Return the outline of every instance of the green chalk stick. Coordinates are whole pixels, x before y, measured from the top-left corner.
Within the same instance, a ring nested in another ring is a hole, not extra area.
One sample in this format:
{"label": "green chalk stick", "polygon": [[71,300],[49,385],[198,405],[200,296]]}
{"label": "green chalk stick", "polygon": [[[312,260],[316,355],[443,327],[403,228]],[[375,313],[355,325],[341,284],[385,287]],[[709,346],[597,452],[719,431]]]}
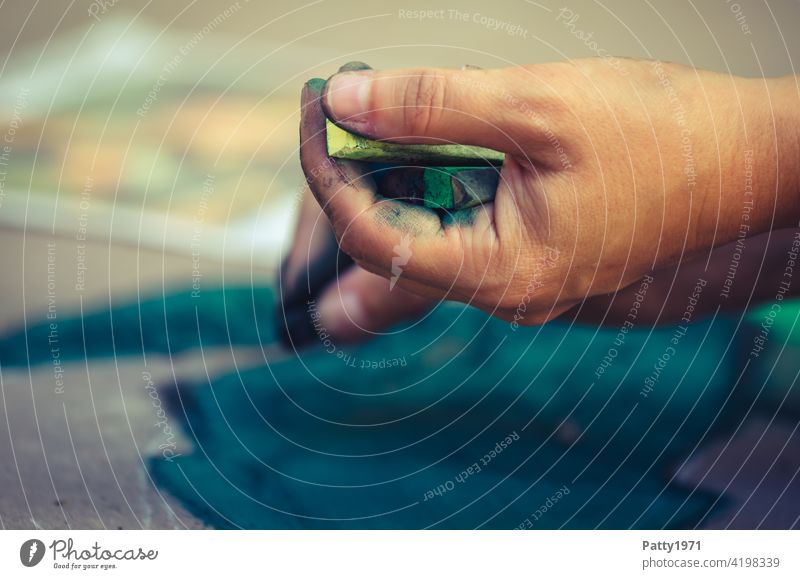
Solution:
{"label": "green chalk stick", "polygon": [[[477,206],[493,201],[499,179],[499,166],[503,164],[505,154],[487,148],[456,144],[428,145],[392,143],[372,140],[346,131],[329,120],[326,120],[327,151],[330,157],[379,164],[378,192],[385,197],[402,200],[438,210],[453,211]],[[353,62],[343,66],[339,71],[362,70],[369,68],[365,63]],[[325,81],[313,78],[308,84],[315,90],[321,91]],[[387,164],[398,166],[386,169]]]}
{"label": "green chalk stick", "polygon": [[505,154],[487,148],[455,144],[437,145],[428,145],[398,144],[372,140],[347,132],[327,119],[326,126],[328,155],[335,158],[373,162],[429,166],[487,166],[502,165]]}

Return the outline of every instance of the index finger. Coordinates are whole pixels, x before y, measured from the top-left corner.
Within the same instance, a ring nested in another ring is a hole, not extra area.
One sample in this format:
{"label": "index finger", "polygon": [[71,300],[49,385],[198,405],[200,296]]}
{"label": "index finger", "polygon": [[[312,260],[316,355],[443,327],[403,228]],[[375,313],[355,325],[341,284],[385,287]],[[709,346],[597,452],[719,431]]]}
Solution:
{"label": "index finger", "polygon": [[321,94],[325,83],[320,78],[307,82],[302,92],[300,138],[301,142],[300,155],[301,164],[312,192],[331,221],[342,249],[356,261],[368,263],[387,277],[391,275],[393,260],[397,258],[395,247],[408,245],[408,239],[412,240],[412,254],[404,265],[404,273],[409,279],[447,290],[457,278],[463,259],[462,238],[457,228],[444,228],[438,215],[432,210],[394,200],[384,199],[377,195],[374,182],[363,164],[330,158],[327,153],[325,118],[321,103]]}

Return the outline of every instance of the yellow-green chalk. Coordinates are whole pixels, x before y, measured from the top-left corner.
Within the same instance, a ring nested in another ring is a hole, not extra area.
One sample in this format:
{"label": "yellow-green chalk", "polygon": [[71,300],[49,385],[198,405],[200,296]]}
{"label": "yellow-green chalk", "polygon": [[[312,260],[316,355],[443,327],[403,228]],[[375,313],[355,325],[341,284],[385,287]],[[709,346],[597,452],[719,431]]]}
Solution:
{"label": "yellow-green chalk", "polygon": [[327,147],[329,156],[336,158],[372,162],[422,166],[491,166],[502,165],[505,155],[500,152],[481,147],[456,144],[429,145],[409,144],[400,144],[371,140],[348,132],[326,119]]}

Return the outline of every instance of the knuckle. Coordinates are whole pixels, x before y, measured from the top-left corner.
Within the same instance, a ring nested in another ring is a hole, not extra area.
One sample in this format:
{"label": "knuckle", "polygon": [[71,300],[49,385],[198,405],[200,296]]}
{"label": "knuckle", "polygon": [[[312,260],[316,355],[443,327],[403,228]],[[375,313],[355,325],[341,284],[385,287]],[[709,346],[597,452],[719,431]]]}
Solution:
{"label": "knuckle", "polygon": [[369,249],[371,246],[369,229],[362,219],[357,218],[345,224],[343,223],[335,227],[337,234],[337,239],[341,250],[358,263],[372,262],[374,257],[370,255]]}
{"label": "knuckle", "polygon": [[351,230],[338,228],[336,230],[336,235],[339,246],[341,250],[355,261],[358,262],[363,261],[362,251]]}
{"label": "knuckle", "polygon": [[400,102],[402,103],[405,128],[413,135],[425,136],[429,134],[444,112],[448,96],[447,79],[443,74],[427,70],[422,70],[411,74],[404,84]]}

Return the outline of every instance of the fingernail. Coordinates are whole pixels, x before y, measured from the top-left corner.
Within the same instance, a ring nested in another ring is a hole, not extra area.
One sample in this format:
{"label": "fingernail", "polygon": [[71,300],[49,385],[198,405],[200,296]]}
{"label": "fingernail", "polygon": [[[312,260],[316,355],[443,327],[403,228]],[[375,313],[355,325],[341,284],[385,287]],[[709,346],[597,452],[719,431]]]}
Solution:
{"label": "fingernail", "polygon": [[306,82],[305,87],[310,92],[318,95],[322,92],[325,86],[326,82],[324,79],[318,78],[312,78]]}
{"label": "fingernail", "polygon": [[361,61],[351,61],[339,67],[338,72],[345,72],[367,70],[372,70],[372,67],[365,63]]}
{"label": "fingernail", "polygon": [[340,73],[331,77],[326,84],[323,98],[329,113],[338,121],[344,121],[349,120],[353,117],[365,113],[369,104],[369,94],[372,71],[352,72]]}
{"label": "fingernail", "polygon": [[367,322],[365,309],[361,300],[357,294],[349,292],[333,292],[322,300],[320,307],[320,321],[323,327],[331,333],[331,335],[346,338],[350,336],[366,326]]}

